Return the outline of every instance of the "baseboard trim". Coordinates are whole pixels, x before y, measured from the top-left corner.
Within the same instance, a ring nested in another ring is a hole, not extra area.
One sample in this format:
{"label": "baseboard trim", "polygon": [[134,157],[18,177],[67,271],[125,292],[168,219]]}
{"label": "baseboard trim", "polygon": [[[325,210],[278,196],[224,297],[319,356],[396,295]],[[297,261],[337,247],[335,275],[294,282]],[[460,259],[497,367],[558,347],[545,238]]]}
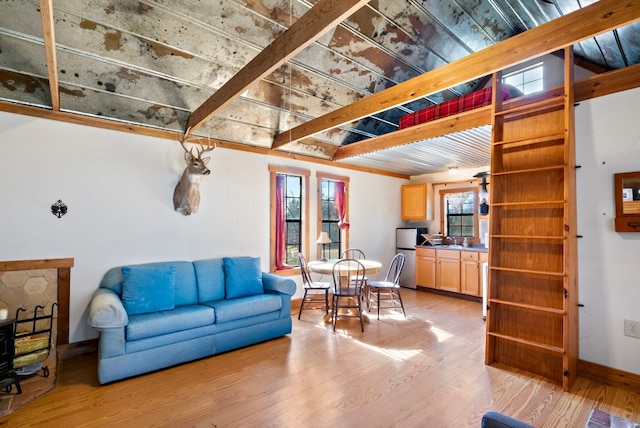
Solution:
{"label": "baseboard trim", "polygon": [[97,353],[98,347],[98,339],[91,339],[82,341],[69,344],[61,345],[57,347],[58,360],[63,360],[82,355],[94,353]]}
{"label": "baseboard trim", "polygon": [[482,297],[475,296],[459,293],[442,290],[421,286],[417,286],[416,290],[418,291],[425,292],[457,298],[465,300],[475,301],[478,302],[482,302]]}
{"label": "baseboard trim", "polygon": [[640,391],[640,376],[636,374],[619,370],[598,364],[582,360],[578,360],[577,374],[588,379],[629,391],[637,393]]}

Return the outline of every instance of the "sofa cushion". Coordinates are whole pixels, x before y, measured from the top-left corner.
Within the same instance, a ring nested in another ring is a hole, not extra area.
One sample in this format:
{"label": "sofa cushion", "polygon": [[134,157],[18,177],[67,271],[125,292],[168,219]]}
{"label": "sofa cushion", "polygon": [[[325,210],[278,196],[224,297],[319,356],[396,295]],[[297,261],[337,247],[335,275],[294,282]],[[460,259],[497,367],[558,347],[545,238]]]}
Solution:
{"label": "sofa cushion", "polygon": [[227,299],[255,295],[264,293],[262,281],[262,275],[259,257],[224,257],[225,287],[226,291],[225,295]]}
{"label": "sofa cushion", "polygon": [[282,306],[282,300],[280,296],[272,294],[262,294],[245,297],[207,302],[203,304],[211,307],[215,310],[216,324],[237,320],[280,310]]}
{"label": "sofa cushion", "polygon": [[172,309],[174,308],[175,287],[175,268],[171,266],[158,267],[136,266],[122,266],[123,287],[122,298],[124,307],[128,315],[133,315]]}
{"label": "sofa cushion", "polygon": [[201,305],[185,305],[171,310],[135,315],[129,317],[129,323],[126,328],[126,340],[129,341],[142,339],[156,336],[195,328],[213,324],[215,320],[215,313],[212,307]]}
{"label": "sofa cushion", "polygon": [[199,260],[193,262],[197,279],[198,289],[198,299],[199,303],[216,300],[225,299],[225,283],[224,264],[222,258]]}

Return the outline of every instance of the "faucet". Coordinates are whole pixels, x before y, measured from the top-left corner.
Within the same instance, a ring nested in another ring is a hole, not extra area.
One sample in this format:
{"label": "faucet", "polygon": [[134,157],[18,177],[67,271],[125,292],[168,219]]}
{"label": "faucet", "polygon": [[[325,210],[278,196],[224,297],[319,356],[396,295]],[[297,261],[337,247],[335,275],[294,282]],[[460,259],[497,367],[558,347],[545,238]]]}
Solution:
{"label": "faucet", "polygon": [[452,246],[453,245],[457,245],[457,241],[455,237],[449,236],[446,238],[453,242]]}

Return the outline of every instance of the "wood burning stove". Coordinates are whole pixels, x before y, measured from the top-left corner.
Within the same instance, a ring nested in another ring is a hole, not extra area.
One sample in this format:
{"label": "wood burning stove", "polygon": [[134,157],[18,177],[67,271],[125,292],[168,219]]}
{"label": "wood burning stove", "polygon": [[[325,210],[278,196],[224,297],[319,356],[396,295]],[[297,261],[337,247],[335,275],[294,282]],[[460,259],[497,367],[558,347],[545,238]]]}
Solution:
{"label": "wood burning stove", "polygon": [[14,351],[15,329],[15,320],[2,320],[0,323],[0,389],[4,388],[5,392],[10,392],[14,383],[17,389],[18,394],[23,393],[16,373],[13,367]]}

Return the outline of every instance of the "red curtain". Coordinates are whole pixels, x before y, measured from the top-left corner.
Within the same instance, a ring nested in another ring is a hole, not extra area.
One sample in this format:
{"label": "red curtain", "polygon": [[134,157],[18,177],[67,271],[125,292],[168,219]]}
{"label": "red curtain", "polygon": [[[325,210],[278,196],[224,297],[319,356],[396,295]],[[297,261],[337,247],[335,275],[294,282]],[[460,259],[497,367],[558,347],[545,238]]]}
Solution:
{"label": "red curtain", "polygon": [[349,229],[350,225],[346,218],[346,199],[345,190],[346,186],[344,182],[338,181],[335,184],[335,204],[339,219],[338,226],[341,229]]}
{"label": "red curtain", "polygon": [[284,198],[285,176],[276,173],[276,187],[275,228],[275,255],[276,269],[284,269],[289,267],[284,263],[286,248],[286,239],[285,202]]}

